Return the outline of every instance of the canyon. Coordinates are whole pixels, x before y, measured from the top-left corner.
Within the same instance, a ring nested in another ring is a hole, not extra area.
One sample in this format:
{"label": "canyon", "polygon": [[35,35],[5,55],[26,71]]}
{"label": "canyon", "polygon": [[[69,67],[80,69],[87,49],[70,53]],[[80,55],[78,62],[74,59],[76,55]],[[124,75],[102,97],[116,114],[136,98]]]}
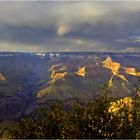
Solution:
{"label": "canyon", "polygon": [[68,106],[72,104],[78,100],[83,103],[94,99],[101,94],[100,89],[101,91],[103,85],[108,84],[111,92],[109,95],[118,100],[123,99],[127,97],[134,98],[135,89],[135,85],[140,74],[140,55],[136,54],[100,53],[60,53],[57,55],[50,53],[43,53],[43,57],[40,55],[31,53],[16,53],[4,54],[0,53],[0,118],[0,122],[5,124],[5,120],[8,120],[8,124],[6,127],[10,126],[10,122],[12,123],[22,117],[28,115],[41,105],[46,105],[59,100],[63,102]]}

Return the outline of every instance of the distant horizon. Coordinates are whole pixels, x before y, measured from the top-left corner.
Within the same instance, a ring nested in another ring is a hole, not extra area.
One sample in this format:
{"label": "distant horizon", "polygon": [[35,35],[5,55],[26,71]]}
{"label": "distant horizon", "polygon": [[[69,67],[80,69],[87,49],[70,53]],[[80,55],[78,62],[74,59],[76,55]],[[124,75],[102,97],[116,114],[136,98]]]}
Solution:
{"label": "distant horizon", "polygon": [[70,51],[68,52],[69,51],[65,52],[67,51],[60,52],[56,51],[50,52],[52,51],[44,52],[46,51],[43,52],[39,51],[41,52],[37,51],[39,52],[34,52],[20,51],[0,51],[0,53],[117,53],[121,54],[128,53],[136,53],[137,54],[138,53],[139,55],[140,52],[115,52],[103,51],[105,52],[101,51]]}

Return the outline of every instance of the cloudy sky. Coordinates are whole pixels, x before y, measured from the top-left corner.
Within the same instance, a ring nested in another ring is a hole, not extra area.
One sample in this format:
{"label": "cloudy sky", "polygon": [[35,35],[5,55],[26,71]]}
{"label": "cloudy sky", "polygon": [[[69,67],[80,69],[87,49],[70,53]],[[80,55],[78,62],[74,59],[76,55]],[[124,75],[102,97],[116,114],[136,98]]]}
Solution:
{"label": "cloudy sky", "polygon": [[140,52],[140,1],[131,2],[129,1],[93,1],[84,2],[82,1],[32,1],[19,1],[10,2],[0,2],[0,51],[24,51],[29,52],[46,51],[44,52],[53,51],[96,51],[131,52]]}

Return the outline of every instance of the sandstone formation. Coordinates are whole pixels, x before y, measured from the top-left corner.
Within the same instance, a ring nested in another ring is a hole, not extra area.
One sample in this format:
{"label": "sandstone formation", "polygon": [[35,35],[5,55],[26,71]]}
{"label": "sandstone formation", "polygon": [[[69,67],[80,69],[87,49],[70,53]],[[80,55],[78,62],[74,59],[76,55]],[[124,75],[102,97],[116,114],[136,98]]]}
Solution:
{"label": "sandstone formation", "polygon": [[1,73],[0,74],[0,81],[5,81],[6,80],[5,76]]}
{"label": "sandstone formation", "polygon": [[67,66],[61,63],[53,65],[49,68],[49,71],[55,71],[53,70],[58,71],[63,71],[67,69]]}
{"label": "sandstone formation", "polygon": [[107,57],[105,61],[103,61],[103,67],[104,67],[112,71],[113,76],[111,76],[111,80],[110,78],[108,85],[109,83],[110,88],[113,84],[113,82],[112,81],[114,76],[116,76],[121,79],[127,82],[128,82],[128,81],[124,75],[120,74],[119,75],[119,70],[121,66],[121,64],[116,62],[113,62],[111,58],[112,57]]}
{"label": "sandstone formation", "polygon": [[117,73],[117,77],[118,77],[123,80],[127,82],[128,82],[128,81],[124,75],[118,74]]}
{"label": "sandstone formation", "polygon": [[75,73],[80,76],[85,77],[86,73],[86,67],[84,66],[80,68],[77,69],[80,69],[76,72]]}
{"label": "sandstone formation", "polygon": [[64,78],[67,73],[68,72],[60,72],[52,71],[51,77],[49,78],[53,79],[47,83],[49,83],[52,84],[56,82],[56,81],[60,79],[64,79]]}
{"label": "sandstone formation", "polygon": [[124,72],[130,75],[136,76],[140,76],[140,72],[137,72],[135,68],[128,68],[124,67]]}
{"label": "sandstone formation", "polygon": [[107,68],[111,70],[113,74],[114,75],[118,74],[118,71],[121,65],[119,64],[121,63],[113,62],[111,58],[112,57],[107,57],[105,61],[103,61],[103,67]]}

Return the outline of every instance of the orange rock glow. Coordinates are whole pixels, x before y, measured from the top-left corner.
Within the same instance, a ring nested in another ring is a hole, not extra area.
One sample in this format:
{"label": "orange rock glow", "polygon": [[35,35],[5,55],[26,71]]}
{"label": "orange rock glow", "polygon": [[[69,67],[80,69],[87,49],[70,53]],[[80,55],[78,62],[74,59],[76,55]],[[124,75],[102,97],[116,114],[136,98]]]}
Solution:
{"label": "orange rock glow", "polygon": [[79,69],[76,73],[75,71],[75,73],[80,76],[85,77],[86,73],[86,67],[85,66],[80,68]]}

